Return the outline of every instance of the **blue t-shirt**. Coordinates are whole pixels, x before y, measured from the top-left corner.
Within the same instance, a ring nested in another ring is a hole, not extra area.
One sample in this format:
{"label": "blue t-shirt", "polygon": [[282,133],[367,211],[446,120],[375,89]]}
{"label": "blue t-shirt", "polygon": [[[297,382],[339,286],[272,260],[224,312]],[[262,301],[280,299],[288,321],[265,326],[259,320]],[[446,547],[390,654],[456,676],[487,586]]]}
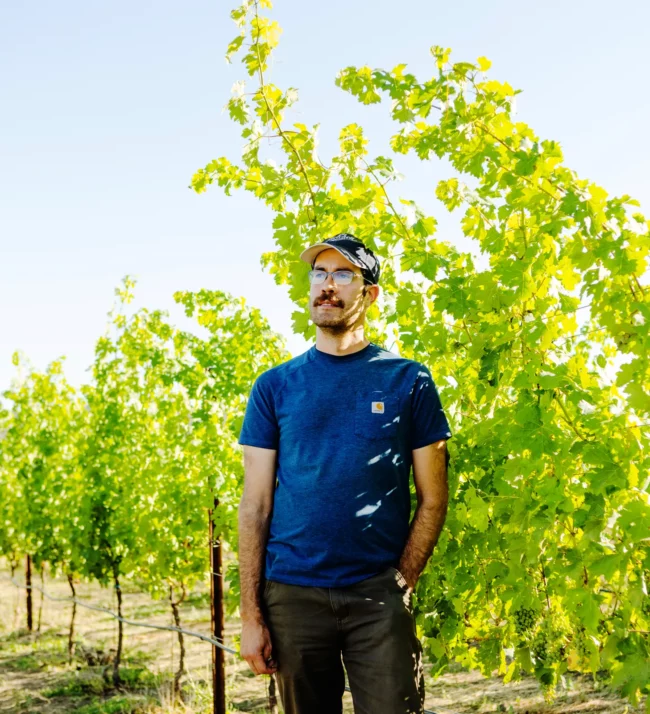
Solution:
{"label": "blue t-shirt", "polygon": [[398,563],[408,537],[411,506],[409,486],[413,450],[452,435],[429,368],[371,343],[355,353],[336,357],[315,347],[259,375],[252,387],[238,443],[277,450],[276,485],[265,560],[265,578],[289,584],[324,587],[341,587],[366,579]]}

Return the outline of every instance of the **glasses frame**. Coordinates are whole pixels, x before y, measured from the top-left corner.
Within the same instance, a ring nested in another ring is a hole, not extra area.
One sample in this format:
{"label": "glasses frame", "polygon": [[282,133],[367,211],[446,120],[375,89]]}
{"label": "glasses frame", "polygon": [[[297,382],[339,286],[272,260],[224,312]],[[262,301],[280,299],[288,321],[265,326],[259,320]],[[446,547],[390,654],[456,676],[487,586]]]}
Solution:
{"label": "glasses frame", "polygon": [[[321,285],[326,283],[329,276],[331,275],[335,284],[340,285],[350,285],[353,281],[355,277],[362,277],[365,281],[369,282],[361,273],[357,273],[347,269],[339,269],[331,272],[323,269],[311,269],[308,274],[310,284],[315,285]],[[343,272],[352,274],[352,278],[349,283],[340,283],[336,280],[335,275],[337,273],[343,273]],[[325,276],[322,282],[313,282],[313,274],[318,272],[319,273],[325,273]]]}

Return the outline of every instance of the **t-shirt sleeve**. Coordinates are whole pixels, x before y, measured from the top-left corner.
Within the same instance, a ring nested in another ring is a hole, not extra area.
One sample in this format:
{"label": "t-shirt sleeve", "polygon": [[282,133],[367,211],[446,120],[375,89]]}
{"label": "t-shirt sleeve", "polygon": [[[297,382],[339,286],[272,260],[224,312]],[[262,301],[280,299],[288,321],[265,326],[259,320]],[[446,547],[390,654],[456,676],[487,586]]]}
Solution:
{"label": "t-shirt sleeve", "polygon": [[272,449],[278,449],[279,431],[276,416],[271,380],[263,373],[256,378],[250,393],[238,442],[240,444]]}
{"label": "t-shirt sleeve", "polygon": [[420,364],[411,395],[411,413],[412,417],[411,424],[411,449],[417,449],[437,441],[450,438],[452,435],[437,389],[430,371],[425,365]]}

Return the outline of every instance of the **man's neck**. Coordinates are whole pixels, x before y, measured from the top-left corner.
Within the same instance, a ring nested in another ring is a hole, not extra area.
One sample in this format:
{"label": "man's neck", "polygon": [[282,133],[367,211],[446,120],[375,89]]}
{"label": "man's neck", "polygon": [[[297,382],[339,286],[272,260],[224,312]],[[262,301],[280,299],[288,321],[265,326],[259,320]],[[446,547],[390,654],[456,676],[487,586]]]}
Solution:
{"label": "man's neck", "polygon": [[370,342],[362,331],[360,334],[350,333],[340,336],[329,336],[323,332],[318,327],[315,346],[317,350],[336,356],[342,356],[355,353],[366,347]]}

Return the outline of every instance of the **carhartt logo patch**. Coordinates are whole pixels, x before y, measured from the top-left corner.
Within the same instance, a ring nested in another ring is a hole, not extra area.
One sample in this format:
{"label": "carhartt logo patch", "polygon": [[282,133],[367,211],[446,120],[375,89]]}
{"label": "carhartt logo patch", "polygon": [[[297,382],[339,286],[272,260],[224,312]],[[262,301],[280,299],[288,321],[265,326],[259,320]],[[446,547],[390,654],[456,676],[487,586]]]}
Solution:
{"label": "carhartt logo patch", "polygon": [[379,401],[375,401],[371,403],[372,405],[372,413],[384,413],[384,402]]}

